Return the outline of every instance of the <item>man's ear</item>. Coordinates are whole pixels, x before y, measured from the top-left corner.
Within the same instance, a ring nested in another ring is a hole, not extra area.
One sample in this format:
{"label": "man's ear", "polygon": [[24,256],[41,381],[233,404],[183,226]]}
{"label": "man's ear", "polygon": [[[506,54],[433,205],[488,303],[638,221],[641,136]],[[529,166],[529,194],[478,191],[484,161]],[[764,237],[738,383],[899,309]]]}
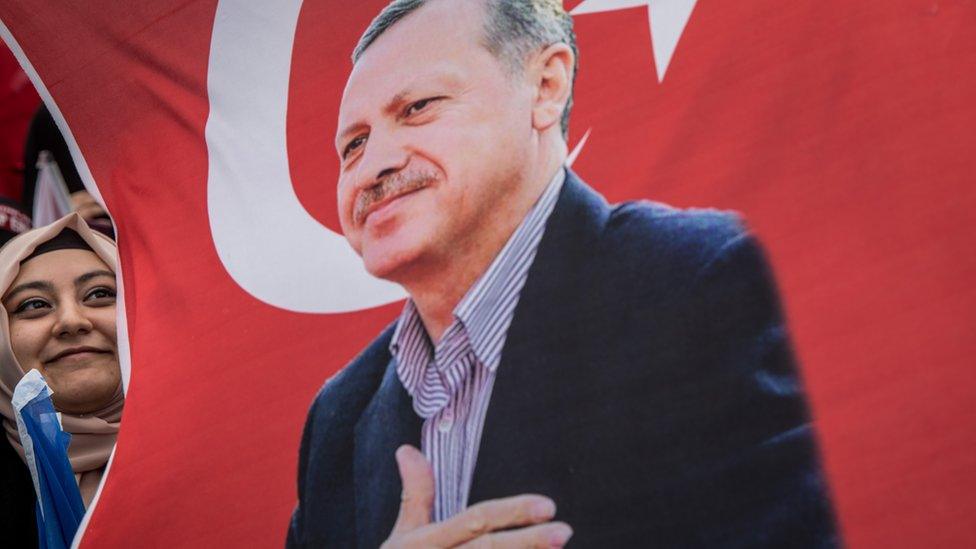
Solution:
{"label": "man's ear", "polygon": [[533,83],[536,87],[536,95],[532,113],[532,127],[540,132],[560,123],[562,114],[570,95],[572,87],[575,57],[572,50],[567,44],[557,43],[547,47],[530,61],[529,73],[533,79]]}

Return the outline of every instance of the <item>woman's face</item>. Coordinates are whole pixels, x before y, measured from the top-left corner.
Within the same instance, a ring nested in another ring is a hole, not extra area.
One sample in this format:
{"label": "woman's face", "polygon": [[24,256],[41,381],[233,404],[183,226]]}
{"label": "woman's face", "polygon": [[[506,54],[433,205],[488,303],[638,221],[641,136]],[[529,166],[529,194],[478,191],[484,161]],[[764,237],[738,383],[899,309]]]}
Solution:
{"label": "woman's face", "polygon": [[44,253],[22,264],[18,275],[2,299],[8,315],[12,350],[23,370],[38,369],[52,390],[55,407],[60,411],[77,414],[90,413],[110,403],[119,385],[121,377],[117,351],[116,320],[116,284],[114,275],[94,252],[77,249],[66,249]]}

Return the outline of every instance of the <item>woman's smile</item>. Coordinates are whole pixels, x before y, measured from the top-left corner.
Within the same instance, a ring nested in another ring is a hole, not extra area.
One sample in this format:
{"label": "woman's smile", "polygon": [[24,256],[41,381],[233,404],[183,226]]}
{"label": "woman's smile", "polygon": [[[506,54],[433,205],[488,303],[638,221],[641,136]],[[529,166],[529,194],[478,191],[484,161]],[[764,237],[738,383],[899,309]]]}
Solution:
{"label": "woman's smile", "polygon": [[112,352],[108,350],[84,346],[86,347],[77,347],[66,349],[57,353],[51,358],[43,362],[49,365],[59,363],[79,363],[87,361],[93,358],[105,355],[110,355]]}

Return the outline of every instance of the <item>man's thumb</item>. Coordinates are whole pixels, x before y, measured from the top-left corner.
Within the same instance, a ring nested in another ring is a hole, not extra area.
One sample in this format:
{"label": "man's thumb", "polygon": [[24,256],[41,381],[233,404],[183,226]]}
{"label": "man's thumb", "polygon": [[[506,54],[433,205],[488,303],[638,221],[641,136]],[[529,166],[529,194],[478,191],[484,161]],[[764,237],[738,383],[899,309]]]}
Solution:
{"label": "man's thumb", "polygon": [[430,523],[433,506],[435,484],[431,467],[421,452],[412,446],[403,445],[396,452],[396,459],[403,488],[401,505],[397,521],[392,532],[407,532],[426,525]]}

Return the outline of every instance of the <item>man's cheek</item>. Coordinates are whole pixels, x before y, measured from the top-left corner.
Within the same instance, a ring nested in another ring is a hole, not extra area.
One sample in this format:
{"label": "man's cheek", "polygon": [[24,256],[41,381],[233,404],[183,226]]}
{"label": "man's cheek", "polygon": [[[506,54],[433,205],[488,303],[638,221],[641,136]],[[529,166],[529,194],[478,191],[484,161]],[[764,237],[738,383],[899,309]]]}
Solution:
{"label": "man's cheek", "polygon": [[361,257],[363,256],[362,244],[361,239],[361,235],[354,231],[343,228],[344,235],[351,248]]}
{"label": "man's cheek", "polygon": [[337,210],[340,229],[348,240],[353,230],[352,221],[352,205],[351,200],[344,199],[344,198],[341,194],[338,198]]}

